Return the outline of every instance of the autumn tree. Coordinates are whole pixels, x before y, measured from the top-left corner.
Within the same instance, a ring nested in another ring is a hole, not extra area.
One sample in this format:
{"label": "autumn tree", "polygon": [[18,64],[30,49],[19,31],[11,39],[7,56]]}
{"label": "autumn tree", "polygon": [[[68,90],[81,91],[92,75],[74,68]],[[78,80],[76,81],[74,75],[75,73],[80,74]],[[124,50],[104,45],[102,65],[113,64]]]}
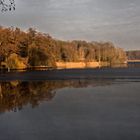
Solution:
{"label": "autumn tree", "polygon": [[[63,41],[54,39],[48,34],[46,34],[39,32],[32,28],[29,28],[26,32],[21,30],[18,28],[12,28],[14,27],[6,28],[0,27],[0,63],[3,62],[7,63],[11,68],[18,66],[18,64],[23,62],[26,66],[45,66],[54,67],[56,66],[56,62],[90,62],[97,61],[106,62],[110,64],[119,63],[123,63],[126,59],[126,55],[123,49],[116,47],[113,43],[109,42],[88,42],[79,40],[71,41]],[[11,60],[9,64],[7,60]]]}

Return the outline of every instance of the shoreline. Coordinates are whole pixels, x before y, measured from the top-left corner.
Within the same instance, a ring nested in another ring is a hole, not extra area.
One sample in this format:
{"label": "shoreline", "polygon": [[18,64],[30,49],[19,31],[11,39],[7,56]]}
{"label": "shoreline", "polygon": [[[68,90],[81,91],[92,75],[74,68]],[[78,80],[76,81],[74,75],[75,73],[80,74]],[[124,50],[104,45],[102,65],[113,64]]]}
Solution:
{"label": "shoreline", "polygon": [[93,69],[97,68],[110,67],[126,67],[128,63],[117,63],[111,64],[108,62],[100,62],[95,61],[91,62],[56,62],[56,66],[52,67],[44,66],[31,66],[27,67],[29,66],[22,68],[11,68],[13,69],[5,67],[0,67],[0,71],[19,71],[34,70],[45,70],[60,69],[84,69],[89,68]]}

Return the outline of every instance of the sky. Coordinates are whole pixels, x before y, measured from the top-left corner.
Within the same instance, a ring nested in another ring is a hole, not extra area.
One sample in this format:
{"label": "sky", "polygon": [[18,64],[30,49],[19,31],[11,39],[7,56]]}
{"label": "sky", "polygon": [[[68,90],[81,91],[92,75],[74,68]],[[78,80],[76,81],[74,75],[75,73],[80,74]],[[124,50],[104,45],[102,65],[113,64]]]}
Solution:
{"label": "sky", "polygon": [[124,48],[126,50],[133,50],[140,49],[140,0],[15,0],[16,4],[16,10],[11,12],[6,12],[4,13],[0,12],[0,26],[9,26],[18,27],[26,31],[30,27],[32,27],[39,31],[46,33],[49,33],[52,37],[63,40],[75,40],[98,41],[109,41],[114,43],[118,47]]}

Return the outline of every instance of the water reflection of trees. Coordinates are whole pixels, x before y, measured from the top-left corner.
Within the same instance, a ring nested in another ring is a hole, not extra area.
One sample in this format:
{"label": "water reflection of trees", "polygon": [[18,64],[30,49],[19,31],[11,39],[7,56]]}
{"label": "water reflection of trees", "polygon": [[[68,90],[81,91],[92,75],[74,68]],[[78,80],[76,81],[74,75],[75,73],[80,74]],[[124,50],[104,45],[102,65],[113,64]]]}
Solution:
{"label": "water reflection of trees", "polygon": [[49,101],[55,96],[55,92],[58,88],[59,89],[66,87],[72,87],[77,88],[86,87],[90,85],[92,86],[96,86],[101,85],[99,86],[107,85],[112,83],[112,81],[107,81],[81,80],[64,80],[60,81],[51,81],[25,82],[18,81],[2,82],[0,84],[0,112],[11,111],[17,111],[22,109],[23,107],[24,106],[29,104],[30,105],[33,107],[34,107],[38,106],[40,102],[45,101]]}

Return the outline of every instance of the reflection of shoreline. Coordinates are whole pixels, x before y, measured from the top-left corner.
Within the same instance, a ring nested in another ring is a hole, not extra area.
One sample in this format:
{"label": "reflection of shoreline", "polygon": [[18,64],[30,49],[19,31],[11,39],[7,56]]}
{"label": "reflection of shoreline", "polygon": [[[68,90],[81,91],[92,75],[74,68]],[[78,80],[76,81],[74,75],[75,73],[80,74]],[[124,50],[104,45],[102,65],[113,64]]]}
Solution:
{"label": "reflection of shoreline", "polygon": [[23,82],[19,81],[3,82],[0,83],[0,112],[13,111],[17,111],[22,109],[25,105],[29,104],[33,107],[35,107],[39,105],[39,103],[45,100],[46,101],[50,101],[55,95],[55,90],[67,87],[82,88],[89,86],[101,86],[108,85],[112,84],[113,80],[103,80],[105,81],[99,80],[64,80],[60,81],[50,81],[32,82]]}

